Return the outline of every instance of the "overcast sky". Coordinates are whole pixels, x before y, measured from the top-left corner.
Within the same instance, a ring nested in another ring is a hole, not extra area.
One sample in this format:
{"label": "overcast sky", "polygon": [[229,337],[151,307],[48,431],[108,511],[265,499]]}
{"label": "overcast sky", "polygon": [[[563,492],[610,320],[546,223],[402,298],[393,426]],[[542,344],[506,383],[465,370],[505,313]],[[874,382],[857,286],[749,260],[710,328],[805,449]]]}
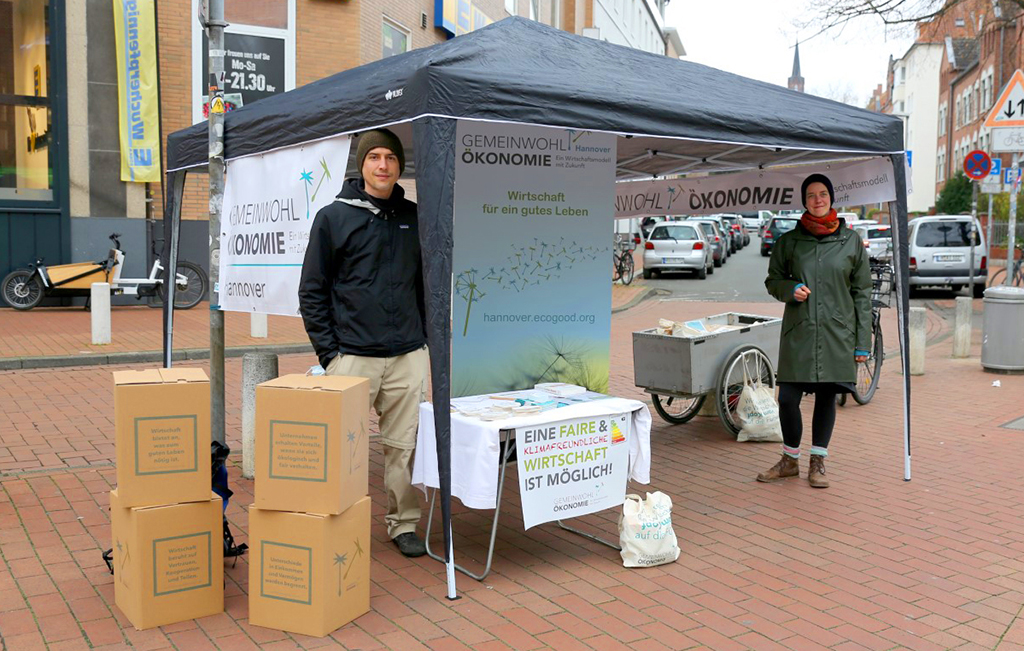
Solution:
{"label": "overcast sky", "polygon": [[[666,23],[678,29],[688,60],[763,81],[785,86],[792,70],[794,41],[811,37],[815,29],[797,30],[793,21],[801,18],[808,0],[713,0],[706,2],[691,0],[671,0],[666,10]],[[807,92],[842,101],[849,96],[858,107],[865,105],[876,85],[884,82],[889,56],[901,57],[913,42],[912,35],[887,33],[875,19],[860,19],[841,32],[820,35],[800,45],[800,62]]]}

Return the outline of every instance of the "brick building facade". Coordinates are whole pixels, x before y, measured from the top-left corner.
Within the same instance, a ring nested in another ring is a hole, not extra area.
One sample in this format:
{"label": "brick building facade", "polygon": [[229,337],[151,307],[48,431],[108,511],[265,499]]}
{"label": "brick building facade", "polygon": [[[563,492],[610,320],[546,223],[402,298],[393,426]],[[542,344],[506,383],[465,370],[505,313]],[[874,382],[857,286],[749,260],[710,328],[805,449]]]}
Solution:
{"label": "brick building facade", "polygon": [[[21,56],[28,44],[46,42],[47,65],[37,66],[36,96],[32,96],[32,64],[11,81],[0,72],[0,169],[0,277],[44,254],[48,264],[104,257],[109,246],[106,236],[116,230],[128,255],[124,276],[145,277],[154,258],[153,243],[162,234],[162,189],[159,183],[127,183],[120,180],[118,96],[113,7],[109,0],[0,0],[0,19],[10,13],[13,29],[0,29],[0,62]],[[228,102],[245,104],[395,54],[436,44],[514,14],[555,27],[673,56],[685,54],[676,32],[663,24],[664,0],[224,0],[227,50],[225,92]],[[205,34],[197,19],[199,0],[160,0],[156,2],[161,102],[160,115],[165,158],[166,135],[204,120]],[[205,264],[207,257],[208,178],[199,174],[188,174],[182,209],[182,257]],[[46,116],[52,123],[39,126],[41,152],[21,152],[27,114]],[[3,98],[16,98],[12,106],[5,105]]]}

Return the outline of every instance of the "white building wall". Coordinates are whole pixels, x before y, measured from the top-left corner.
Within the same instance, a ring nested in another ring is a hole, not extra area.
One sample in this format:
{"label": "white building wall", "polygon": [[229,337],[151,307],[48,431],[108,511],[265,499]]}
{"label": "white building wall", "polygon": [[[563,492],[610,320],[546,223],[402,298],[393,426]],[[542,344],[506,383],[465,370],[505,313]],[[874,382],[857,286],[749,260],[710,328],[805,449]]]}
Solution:
{"label": "white building wall", "polygon": [[598,31],[594,36],[609,42],[649,52],[665,55],[665,47],[662,31],[662,24],[656,4],[653,0],[593,0],[593,26]]}
{"label": "white building wall", "polygon": [[905,80],[902,90],[904,105],[906,146],[912,153],[912,185],[914,192],[908,196],[908,212],[925,212],[935,204],[935,198],[939,104],[940,91],[939,86],[940,68],[944,49],[941,44],[916,44],[895,65],[905,67]]}

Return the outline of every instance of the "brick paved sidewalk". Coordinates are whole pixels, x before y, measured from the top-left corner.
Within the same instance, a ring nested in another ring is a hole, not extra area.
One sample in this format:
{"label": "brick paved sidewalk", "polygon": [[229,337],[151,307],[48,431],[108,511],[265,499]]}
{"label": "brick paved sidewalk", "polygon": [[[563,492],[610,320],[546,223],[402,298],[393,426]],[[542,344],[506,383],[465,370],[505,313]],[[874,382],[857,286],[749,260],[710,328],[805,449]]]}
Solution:
{"label": "brick paved sidewalk", "polygon": [[[247,563],[227,566],[226,614],[137,633],[113,605],[112,583],[99,554],[110,545],[106,495],[113,481],[111,367],[0,372],[0,614],[0,646],[13,651],[38,648],[275,649],[338,647],[353,649],[758,649],[1024,649],[1024,535],[1019,484],[1021,431],[999,427],[1024,415],[1024,377],[988,375],[979,366],[980,337],[976,337],[973,359],[952,360],[950,339],[928,348],[927,375],[914,379],[914,481],[902,482],[901,381],[895,364],[886,362],[879,391],[871,405],[841,408],[828,466],[833,488],[814,492],[802,478],[768,486],[755,483],[753,476],[776,460],[778,445],[735,444],[714,418],[699,418],[684,426],[668,426],[654,416],[652,486],[631,486],[631,490],[664,490],[675,502],[674,521],[683,552],[677,564],[639,570],[623,569],[616,553],[547,524],[523,532],[514,475],[508,479],[512,494],[503,507],[494,571],[482,584],[459,575],[460,601],[446,601],[442,565],[428,559],[405,560],[385,538],[380,445],[375,439],[371,453],[371,493],[373,497],[372,612],[322,640],[249,626],[246,617]],[[766,312],[777,306],[648,301],[613,318],[612,391],[622,396],[644,397],[632,384],[631,331],[652,325],[660,317],[686,319],[729,310]],[[467,510],[455,502],[456,553],[460,562],[479,562],[490,513]],[[227,514],[243,542],[253,482],[239,478],[237,455],[232,457],[231,478],[236,493]],[[228,360],[229,443],[239,445],[240,363]],[[281,373],[301,371],[311,363],[308,355],[282,357]],[[613,533],[614,512],[586,518],[588,525]]]}
{"label": "brick paved sidewalk", "polygon": [[[90,313],[79,307],[38,308],[27,312],[17,312],[11,309],[0,309],[0,362],[7,359],[159,351],[163,349],[162,330],[162,310],[143,306],[115,306],[112,310],[112,343],[107,345],[92,345]],[[271,346],[305,344],[309,342],[299,317],[268,316],[268,338],[254,338],[250,336],[250,316],[243,313],[225,312],[225,343],[227,347]],[[209,318],[208,303],[202,303],[193,309],[175,312],[174,350],[209,348]],[[612,286],[612,310],[621,309],[648,289],[638,277],[629,287],[616,282]]]}

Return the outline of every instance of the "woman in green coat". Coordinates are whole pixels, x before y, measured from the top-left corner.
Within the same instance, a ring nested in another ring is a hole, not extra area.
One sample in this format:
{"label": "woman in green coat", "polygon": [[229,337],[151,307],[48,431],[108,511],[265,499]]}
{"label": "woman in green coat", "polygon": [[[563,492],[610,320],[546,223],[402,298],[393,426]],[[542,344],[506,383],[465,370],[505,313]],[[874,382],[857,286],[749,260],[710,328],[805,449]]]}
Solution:
{"label": "woman in green coat", "polygon": [[841,392],[853,392],[856,376],[856,363],[867,360],[871,337],[871,280],[868,257],[862,239],[839,218],[833,208],[834,190],[830,180],[822,174],[812,174],[802,183],[802,195],[806,210],[796,228],[782,235],[774,245],[765,284],[769,294],[786,304],[782,326],[777,377],[781,426],[784,440],[782,457],[772,468],[758,475],[758,481],[769,482],[799,475],[798,464],[802,434],[800,404],[803,394],[815,394],[812,424],[812,444],[808,477],[811,487],[825,488],[829,485],[824,463],[836,416],[836,395]]}

